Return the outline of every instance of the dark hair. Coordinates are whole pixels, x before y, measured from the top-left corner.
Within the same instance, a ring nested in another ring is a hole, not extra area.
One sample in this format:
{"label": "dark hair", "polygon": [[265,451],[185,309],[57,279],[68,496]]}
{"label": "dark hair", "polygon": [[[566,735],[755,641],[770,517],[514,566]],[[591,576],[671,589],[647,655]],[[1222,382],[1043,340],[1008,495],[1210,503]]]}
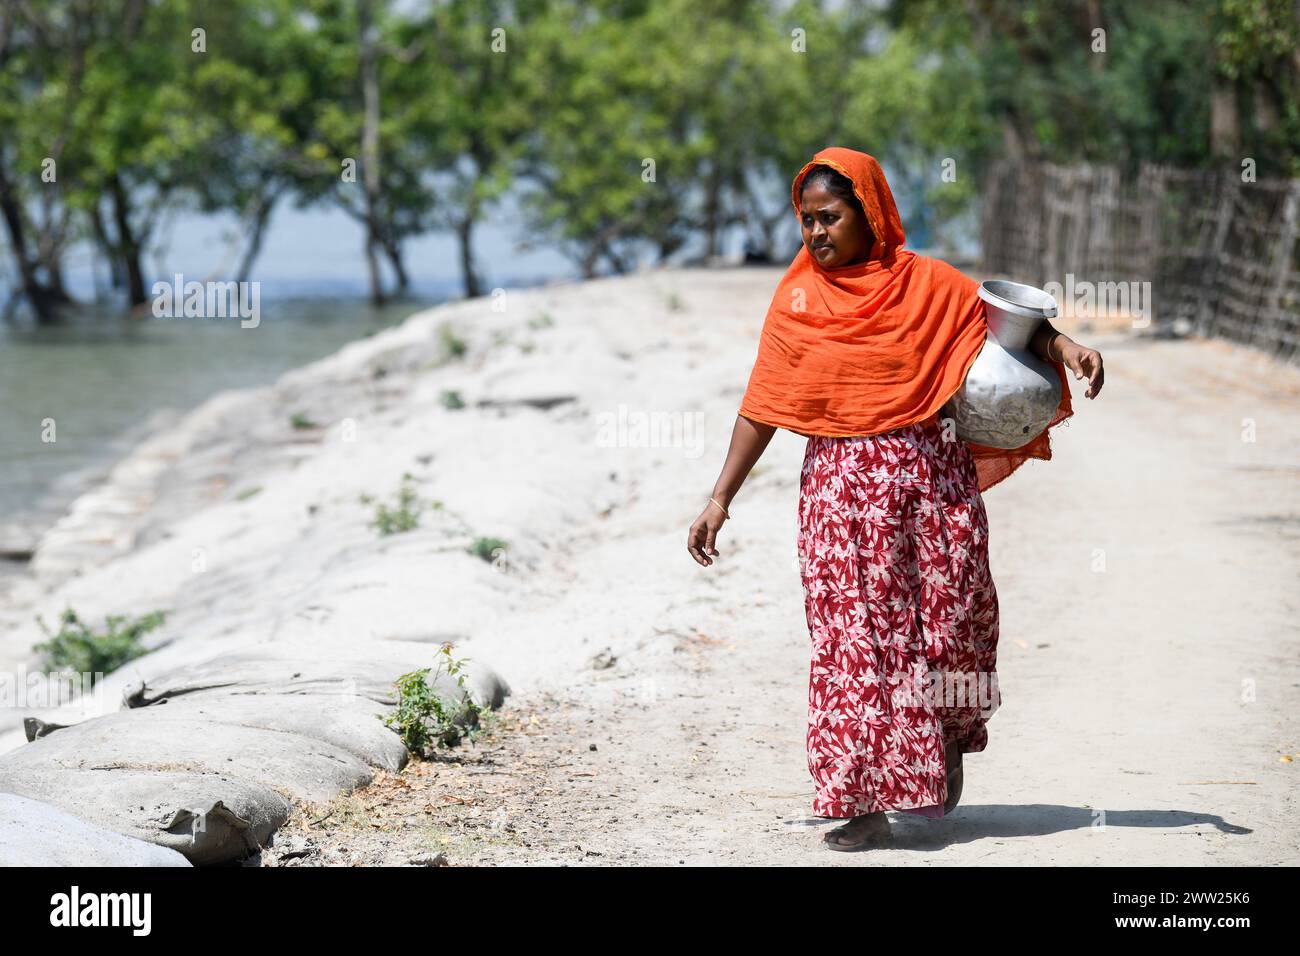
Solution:
{"label": "dark hair", "polygon": [[800,199],[810,183],[818,183],[834,196],[840,199],[853,208],[865,222],[866,218],[860,202],[855,194],[852,181],[829,166],[818,164],[811,169],[800,185]]}

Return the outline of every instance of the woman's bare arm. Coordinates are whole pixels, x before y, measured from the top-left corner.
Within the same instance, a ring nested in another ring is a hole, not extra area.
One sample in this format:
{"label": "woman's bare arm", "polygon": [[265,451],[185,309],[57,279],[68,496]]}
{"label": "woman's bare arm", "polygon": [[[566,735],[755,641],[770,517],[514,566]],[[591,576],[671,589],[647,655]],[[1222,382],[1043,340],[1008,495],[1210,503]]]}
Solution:
{"label": "woman's bare arm", "polygon": [[735,423],[726,461],[711,495],[729,510],[730,503],[765,450],[776,430],[775,426],[755,421],[738,415]]}
{"label": "woman's bare arm", "polygon": [[1045,361],[1060,361],[1075,373],[1076,379],[1088,378],[1088,388],[1084,395],[1090,399],[1095,398],[1102,388],[1104,381],[1104,372],[1102,358],[1099,352],[1081,345],[1053,327],[1045,318],[1039,325],[1029,343],[1029,351]]}
{"label": "woman's bare arm", "polygon": [[749,419],[738,415],[736,421],[726,459],[711,496],[723,507],[709,502],[688,531],[688,550],[697,562],[706,567],[712,563],[711,557],[718,554],[715,544],[717,531],[726,519],[723,509],[729,510],[731,501],[770,442],[777,427]]}

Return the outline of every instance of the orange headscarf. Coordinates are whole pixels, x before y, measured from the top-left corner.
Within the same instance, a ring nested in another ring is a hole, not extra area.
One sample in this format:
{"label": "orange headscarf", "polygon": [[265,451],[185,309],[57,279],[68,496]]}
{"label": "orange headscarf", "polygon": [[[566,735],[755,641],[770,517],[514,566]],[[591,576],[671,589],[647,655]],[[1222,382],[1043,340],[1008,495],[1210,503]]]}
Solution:
{"label": "orange headscarf", "polygon": [[[801,183],[815,165],[826,165],[850,179],[875,238],[868,261],[840,268],[824,269],[802,245],[777,287],[762,329],[757,356],[739,411],[742,416],[804,435],[845,436],[873,435],[937,418],[939,410],[960,386],[983,345],[988,331],[983,301],[977,297],[978,284],[947,263],[903,249],[905,235],[893,197],[878,161],[865,153],[841,147],[827,147],[801,169],[792,183],[792,201],[799,217]],[[966,442],[975,459],[981,492],[1008,476],[1029,458],[1051,459],[1049,429],[1073,414],[1065,366],[1055,361],[1063,396],[1049,427],[1025,445],[1008,451]]]}

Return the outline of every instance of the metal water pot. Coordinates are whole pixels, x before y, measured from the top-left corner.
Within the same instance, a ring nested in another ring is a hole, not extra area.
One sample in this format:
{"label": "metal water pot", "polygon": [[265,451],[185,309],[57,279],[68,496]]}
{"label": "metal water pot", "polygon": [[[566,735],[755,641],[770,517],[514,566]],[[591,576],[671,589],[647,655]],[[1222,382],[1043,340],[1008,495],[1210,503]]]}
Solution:
{"label": "metal water pot", "polygon": [[977,444],[1006,449],[1021,447],[1035,438],[1048,426],[1060,402],[1062,385],[1054,366],[1028,351],[1028,345],[1040,322],[1057,314],[1057,303],[1047,291],[1024,284],[1002,280],[989,280],[982,282],[977,294],[985,303],[989,335],[960,388],[940,410],[940,418],[954,418],[957,438]]}

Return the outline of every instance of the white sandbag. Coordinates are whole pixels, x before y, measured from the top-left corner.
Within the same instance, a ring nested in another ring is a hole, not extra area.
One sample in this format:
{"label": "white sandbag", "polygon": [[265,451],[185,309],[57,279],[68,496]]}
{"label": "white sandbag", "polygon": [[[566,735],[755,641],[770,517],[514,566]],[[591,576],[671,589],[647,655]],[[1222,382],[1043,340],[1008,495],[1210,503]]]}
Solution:
{"label": "white sandbag", "polygon": [[57,866],[100,867],[183,867],[192,865],[185,857],[174,850],[123,835],[88,822],[50,804],[9,793],[0,793],[0,866],[11,867]]}

